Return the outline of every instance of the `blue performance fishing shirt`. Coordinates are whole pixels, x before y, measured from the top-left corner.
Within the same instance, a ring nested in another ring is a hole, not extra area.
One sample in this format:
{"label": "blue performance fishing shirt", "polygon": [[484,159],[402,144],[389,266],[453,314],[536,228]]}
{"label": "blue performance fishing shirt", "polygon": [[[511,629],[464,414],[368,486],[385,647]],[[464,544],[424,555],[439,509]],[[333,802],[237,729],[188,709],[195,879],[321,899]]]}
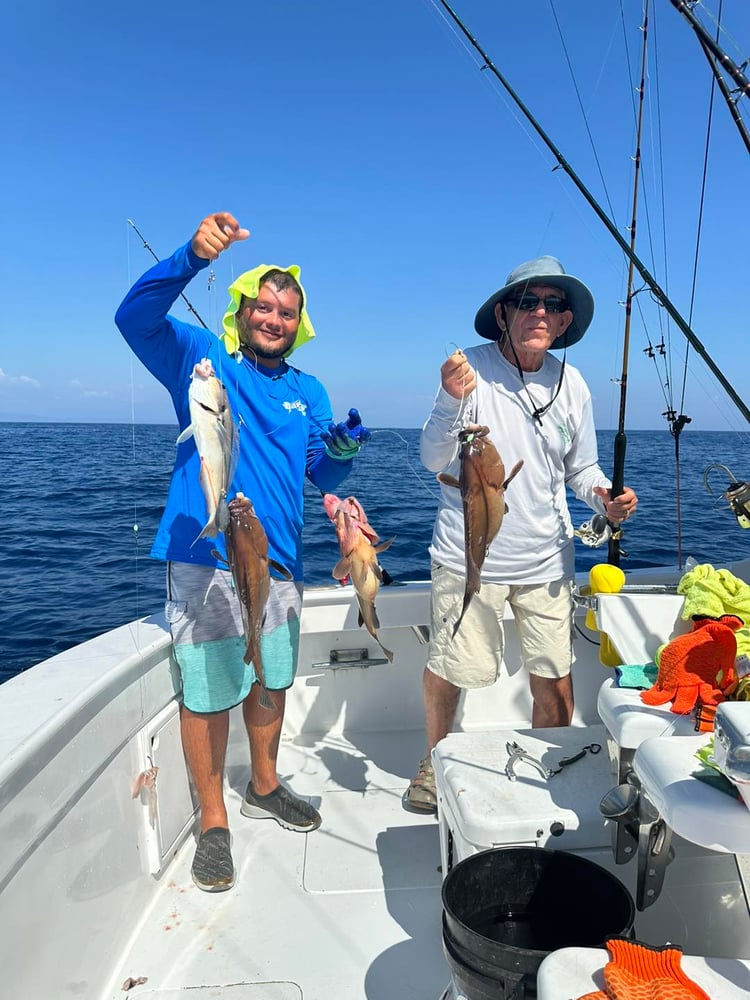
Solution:
{"label": "blue performance fishing shirt", "polygon": [[[289,570],[295,580],[302,581],[303,488],[305,475],[321,492],[334,492],[351,469],[353,461],[339,462],[326,455],[321,435],[332,421],[331,405],[325,389],[316,378],[283,363],[273,370],[243,357],[241,363],[227,353],[222,341],[209,331],[169,316],[167,312],[192,278],[211,263],[195,255],[189,243],[145,273],[135,284],[117,310],[115,321],[127,343],[147,369],[169,390],[181,432],[191,424],[188,393],[194,365],[207,357],[225,386],[234,421],[239,430],[239,458],[229,497],[240,491],[250,498],[268,536],[270,557]],[[223,535],[196,540],[208,518],[205,498],[200,485],[200,460],[193,436],[178,445],[166,505],[151,552],[158,559],[226,568],[211,552],[226,553]]]}

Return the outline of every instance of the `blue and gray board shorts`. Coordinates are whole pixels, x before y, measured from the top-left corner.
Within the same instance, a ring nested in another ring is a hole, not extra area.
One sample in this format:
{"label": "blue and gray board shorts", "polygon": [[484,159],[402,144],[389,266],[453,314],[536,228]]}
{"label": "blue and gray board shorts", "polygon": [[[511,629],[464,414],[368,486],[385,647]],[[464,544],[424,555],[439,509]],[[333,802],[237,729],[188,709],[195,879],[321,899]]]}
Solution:
{"label": "blue and gray board shorts", "polygon": [[[173,642],[173,654],[181,675],[184,705],[193,712],[208,713],[226,710],[242,702],[257,678],[252,664],[246,665],[243,659],[246,647],[239,599],[229,571],[210,567],[171,562],[167,564],[167,597],[165,615],[170,625]],[[269,690],[287,689],[292,685],[297,667],[302,599],[302,583],[272,579],[261,638],[261,647],[265,684]]]}

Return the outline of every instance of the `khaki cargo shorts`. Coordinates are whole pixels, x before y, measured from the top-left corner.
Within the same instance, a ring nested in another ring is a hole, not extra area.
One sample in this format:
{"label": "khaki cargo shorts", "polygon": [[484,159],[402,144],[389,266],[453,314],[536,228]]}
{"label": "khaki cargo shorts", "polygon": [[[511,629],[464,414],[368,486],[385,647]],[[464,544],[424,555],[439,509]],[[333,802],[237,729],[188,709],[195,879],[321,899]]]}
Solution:
{"label": "khaki cargo shorts", "polygon": [[461,688],[480,688],[492,685],[498,679],[504,651],[503,614],[506,602],[510,605],[517,628],[524,667],[529,673],[542,678],[560,679],[570,673],[572,663],[573,623],[572,581],[564,580],[541,584],[513,585],[482,583],[479,593],[474,596],[454,638],[452,633],[463,603],[465,578],[441,566],[432,564],[431,636],[426,667],[435,674]]}

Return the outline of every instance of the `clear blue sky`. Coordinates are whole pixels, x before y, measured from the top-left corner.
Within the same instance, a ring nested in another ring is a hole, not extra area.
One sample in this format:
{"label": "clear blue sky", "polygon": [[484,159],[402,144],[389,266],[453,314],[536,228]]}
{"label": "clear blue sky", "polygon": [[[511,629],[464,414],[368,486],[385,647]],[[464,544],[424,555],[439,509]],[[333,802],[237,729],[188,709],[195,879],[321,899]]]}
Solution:
{"label": "clear blue sky", "polygon": [[[552,159],[428,0],[291,0],[283,5],[245,0],[54,4],[31,1],[6,6],[3,17],[3,265],[0,271],[0,419],[173,422],[168,394],[132,358],[113,325],[113,314],[128,285],[153,262],[126,222],[131,218],[160,256],[187,241],[205,214],[231,210],[253,236],[217,261],[214,293],[200,277],[186,291],[200,313],[216,329],[232,276],[258,263],[299,264],[318,338],[293,359],[326,383],[338,418],[356,405],[370,426],[420,426],[430,408],[442,362],[455,347],[474,344],[473,313],[516,263],[550,252],[592,287],[597,314],[585,340],[568,353],[591,385],[599,428],[616,427],[627,266],[602,225]],[[455,8],[594,193],[607,203],[555,21],[557,15],[616,218],[626,239],[631,210],[635,85],[639,76],[641,3],[631,0],[531,0],[455,0]],[[644,127],[642,196],[650,217],[641,216],[638,249],[688,316],[710,73],[690,28],[667,0],[651,0],[651,30],[660,46],[649,67],[649,83],[659,87],[659,106],[649,99]],[[741,394],[750,375],[746,248],[750,219],[750,162],[721,99],[716,105],[693,328]],[[647,340],[637,313],[633,323],[628,423],[631,428],[664,427],[660,377],[642,352]],[[685,409],[700,429],[747,429],[693,354]],[[740,63],[750,48],[750,5],[744,0],[724,0],[728,52]],[[672,374],[679,387],[685,346],[681,333],[672,330]],[[660,162],[666,191],[663,218],[658,195]],[[661,334],[643,293],[652,339]],[[633,69],[628,77],[624,36]]]}

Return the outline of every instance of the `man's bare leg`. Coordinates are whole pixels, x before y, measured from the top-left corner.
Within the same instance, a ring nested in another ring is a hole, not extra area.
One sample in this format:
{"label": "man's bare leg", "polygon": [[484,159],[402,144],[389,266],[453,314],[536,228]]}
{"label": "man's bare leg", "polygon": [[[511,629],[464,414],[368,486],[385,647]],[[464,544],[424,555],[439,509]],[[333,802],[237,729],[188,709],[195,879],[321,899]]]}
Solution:
{"label": "man's bare leg", "polygon": [[276,707],[273,711],[258,705],[262,688],[255,682],[243,704],[243,717],[248,734],[252,764],[252,786],[255,793],[261,796],[271,793],[279,784],[277,772],[277,762],[280,739],[284,716],[286,694],[285,690],[277,691],[269,691],[268,695]]}
{"label": "man's bare leg", "polygon": [[438,742],[450,732],[453,726],[461,689],[425,668],[423,678],[423,685],[428,755]]}
{"label": "man's bare leg", "polygon": [[194,713],[183,705],[180,711],[181,735],[186,761],[196,789],[201,809],[201,832],[216,827],[228,828],[228,821],[223,792],[224,767],[228,737],[229,715],[228,711],[208,714]]}
{"label": "man's bare leg", "polygon": [[544,678],[530,674],[530,688],[533,701],[532,714],[532,727],[538,728],[569,726],[573,717],[574,702],[572,678],[570,674],[562,678]]}

